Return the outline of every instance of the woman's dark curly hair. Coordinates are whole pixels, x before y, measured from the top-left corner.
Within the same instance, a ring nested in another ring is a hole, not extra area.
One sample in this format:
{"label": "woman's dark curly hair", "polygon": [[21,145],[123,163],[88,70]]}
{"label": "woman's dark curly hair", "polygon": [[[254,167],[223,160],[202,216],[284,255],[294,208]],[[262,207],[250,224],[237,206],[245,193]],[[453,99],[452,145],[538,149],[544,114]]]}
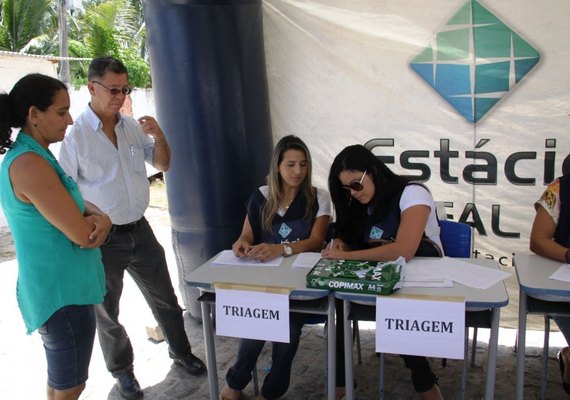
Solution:
{"label": "woman's dark curly hair", "polygon": [[41,74],[36,73],[26,75],[16,83],[9,94],[3,93],[0,94],[0,154],[4,154],[12,143],[11,136],[12,128],[23,128],[26,124],[27,118],[30,107],[34,106],[41,111],[45,111],[53,102],[54,97],[59,90],[67,90],[65,84],[54,78]]}

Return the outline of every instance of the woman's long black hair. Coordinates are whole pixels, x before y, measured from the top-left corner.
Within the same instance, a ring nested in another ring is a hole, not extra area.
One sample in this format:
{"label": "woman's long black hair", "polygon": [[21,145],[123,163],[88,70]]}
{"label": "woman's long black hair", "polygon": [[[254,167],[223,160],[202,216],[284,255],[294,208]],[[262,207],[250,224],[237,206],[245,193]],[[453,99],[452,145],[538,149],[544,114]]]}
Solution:
{"label": "woman's long black hair", "polygon": [[[354,248],[362,248],[362,227],[366,218],[381,219],[388,213],[392,200],[399,197],[410,179],[395,174],[379,159],[369,150],[361,145],[353,145],[345,148],[336,156],[331,166],[328,181],[330,194],[335,210],[336,218],[335,235]],[[342,171],[359,171],[366,174],[373,180],[375,188],[375,194],[367,205],[362,204],[351,197],[349,192],[343,188],[339,176]]]}
{"label": "woman's long black hair", "polygon": [[16,83],[9,94],[3,93],[0,94],[0,154],[5,153],[12,143],[11,136],[11,128],[22,128],[26,123],[28,114],[30,107],[34,106],[41,111],[45,111],[48,107],[52,105],[54,97],[58,91],[62,89],[67,90],[65,84],[54,78],[42,74],[35,73],[24,76]]}

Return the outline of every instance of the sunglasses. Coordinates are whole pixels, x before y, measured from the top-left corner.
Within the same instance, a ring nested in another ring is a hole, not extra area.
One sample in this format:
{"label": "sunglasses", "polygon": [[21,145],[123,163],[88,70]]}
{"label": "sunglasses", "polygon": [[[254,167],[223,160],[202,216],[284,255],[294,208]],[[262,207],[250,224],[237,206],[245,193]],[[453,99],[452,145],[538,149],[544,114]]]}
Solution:
{"label": "sunglasses", "polygon": [[92,83],[96,83],[104,88],[109,91],[109,92],[112,96],[116,96],[120,94],[127,95],[128,95],[132,92],[132,88],[128,86],[118,89],[120,88],[110,88],[98,81],[93,80]]}
{"label": "sunglasses", "polygon": [[349,185],[343,185],[342,188],[347,190],[350,191],[354,191],[358,192],[364,189],[362,183],[365,176],[367,172],[367,170],[365,170],[361,178],[358,182],[356,181],[351,182]]}

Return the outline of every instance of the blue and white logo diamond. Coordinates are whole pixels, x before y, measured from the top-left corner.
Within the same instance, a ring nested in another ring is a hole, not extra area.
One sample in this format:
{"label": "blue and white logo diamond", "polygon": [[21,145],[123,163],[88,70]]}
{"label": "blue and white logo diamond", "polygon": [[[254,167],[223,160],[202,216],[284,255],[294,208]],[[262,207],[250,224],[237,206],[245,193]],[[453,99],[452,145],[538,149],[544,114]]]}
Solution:
{"label": "blue and white logo diamond", "polygon": [[540,60],[539,52],[485,8],[476,0],[468,0],[435,35],[429,45],[410,61],[411,68],[431,86],[462,115],[470,122],[476,123],[529,73]]}
{"label": "blue and white logo diamond", "polygon": [[381,239],[383,234],[383,230],[375,226],[373,226],[370,231],[369,238],[372,239]]}
{"label": "blue and white logo diamond", "polygon": [[284,238],[285,238],[290,234],[292,230],[289,226],[284,223],[282,223],[279,230],[279,234]]}

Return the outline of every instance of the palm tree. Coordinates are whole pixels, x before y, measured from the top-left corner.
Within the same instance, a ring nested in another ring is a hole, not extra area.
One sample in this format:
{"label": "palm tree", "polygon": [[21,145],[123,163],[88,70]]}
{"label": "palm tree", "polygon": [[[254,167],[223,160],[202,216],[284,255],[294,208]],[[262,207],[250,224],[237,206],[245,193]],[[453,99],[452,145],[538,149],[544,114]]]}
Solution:
{"label": "palm tree", "polygon": [[[74,17],[70,31],[69,54],[78,57],[95,57],[105,55],[115,56],[123,61],[128,66],[131,83],[138,87],[150,87],[150,76],[148,64],[140,54],[144,52],[144,21],[142,17],[142,5],[140,1],[130,0],[113,0],[103,1],[91,0],[86,2],[84,13]],[[85,70],[86,66],[75,63],[72,67],[72,74],[77,80],[81,76],[86,77]]]}
{"label": "palm tree", "polygon": [[[66,14],[68,26],[68,50],[70,57],[91,58],[103,55],[110,55],[121,59],[127,66],[132,84],[137,87],[149,87],[151,83],[145,44],[145,28],[143,16],[142,0],[83,0],[85,10]],[[0,50],[40,54],[59,55],[59,32],[57,6],[62,2],[58,0],[0,0]],[[86,80],[88,62],[72,61],[70,65],[72,82],[76,85],[84,84]]]}
{"label": "palm tree", "polygon": [[45,51],[53,47],[54,41],[54,37],[57,41],[57,15],[55,11],[54,2],[51,0],[0,0],[0,6],[1,10],[0,15],[0,50],[41,54],[45,54]]}

